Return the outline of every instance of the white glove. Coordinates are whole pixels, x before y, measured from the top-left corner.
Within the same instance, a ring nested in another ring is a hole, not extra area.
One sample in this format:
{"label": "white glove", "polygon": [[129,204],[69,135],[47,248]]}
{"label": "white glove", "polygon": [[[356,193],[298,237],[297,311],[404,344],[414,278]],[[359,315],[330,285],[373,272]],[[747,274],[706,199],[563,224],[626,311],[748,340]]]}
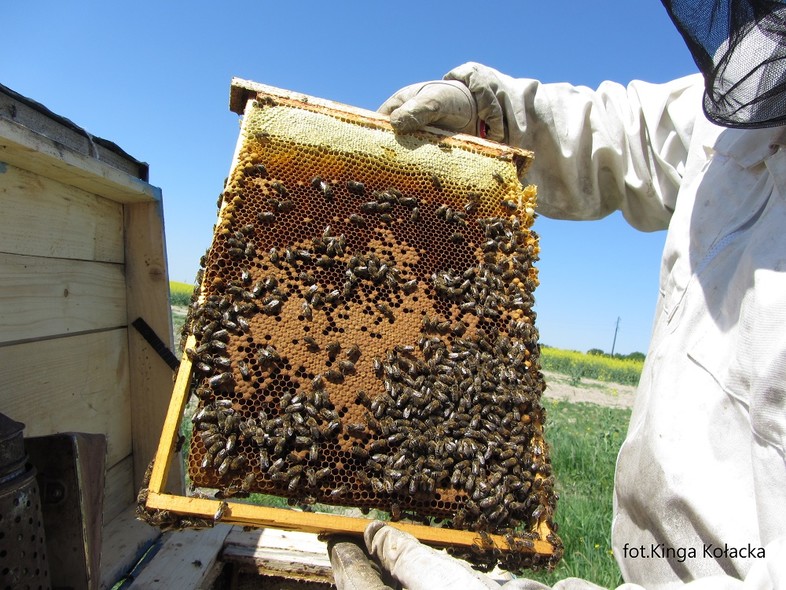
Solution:
{"label": "white glove", "polygon": [[496,77],[496,72],[478,64],[469,62],[449,71],[444,80],[413,84],[398,91],[379,108],[379,112],[389,115],[395,131],[404,133],[416,131],[429,124],[449,131],[476,135],[500,142],[507,140],[503,107],[496,93],[499,83]]}
{"label": "white glove", "polygon": [[[364,539],[368,554],[364,550],[359,541],[349,537],[333,537],[328,543],[328,550],[336,584],[338,590],[389,590],[402,587],[412,590],[604,590],[595,584],[576,578],[561,580],[551,588],[539,582],[521,578],[512,580],[502,584],[470,568],[469,564],[421,544],[416,538],[381,521],[374,521],[365,528]],[[616,590],[645,590],[640,586],[625,584]]]}
{"label": "white glove", "polygon": [[383,114],[390,115],[391,124],[397,132],[406,133],[421,129],[429,124],[445,130],[476,135],[478,134],[478,121],[475,100],[467,87],[462,82],[442,80],[412,84],[401,89],[384,102],[378,110]]}
{"label": "white glove", "polygon": [[[421,544],[414,536],[399,530],[380,521],[374,521],[366,527],[364,538],[369,555],[379,565],[380,569],[388,573],[407,590],[445,590],[451,589],[475,590],[603,590],[603,588],[585,580],[570,578],[557,582],[552,588],[539,582],[522,578],[512,580],[501,584],[489,577],[472,569],[466,562],[453,558],[442,551],[438,551]],[[644,590],[643,588],[633,585],[623,585],[616,590]],[[340,590],[346,587],[339,586]]]}
{"label": "white glove", "polygon": [[382,569],[388,572],[408,590],[432,590],[452,588],[466,590],[477,590],[500,589],[499,584],[443,552],[437,551],[422,544],[413,536],[376,520],[366,527],[364,538],[369,553],[380,565]]}

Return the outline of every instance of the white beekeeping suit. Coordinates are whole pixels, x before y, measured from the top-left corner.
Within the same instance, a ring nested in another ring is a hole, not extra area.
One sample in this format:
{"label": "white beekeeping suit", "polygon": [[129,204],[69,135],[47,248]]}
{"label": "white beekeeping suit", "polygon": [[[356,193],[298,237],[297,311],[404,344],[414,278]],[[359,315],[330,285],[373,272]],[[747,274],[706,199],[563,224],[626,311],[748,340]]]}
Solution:
{"label": "white beekeeping suit", "polygon": [[[536,158],[526,180],[538,185],[539,214],[560,219],[596,219],[619,209],[632,226],[646,231],[667,229],[654,329],[628,432],[617,461],[612,536],[614,552],[628,587],[670,588],[689,583],[689,588],[786,588],[786,186],[786,128],[778,127],[750,130],[728,129],[711,124],[702,113],[703,80],[697,75],[660,85],[634,82],[627,86],[606,82],[596,89],[510,78],[488,67],[470,63],[451,71],[444,81],[409,86],[390,98],[382,108],[400,130],[412,130],[428,123],[471,132],[486,124],[489,138],[533,150]],[[366,543],[383,567],[410,588],[442,588],[445,564],[425,568],[423,554],[409,548],[410,541],[388,527],[368,531]],[[559,583],[558,588],[594,587],[577,579]],[[509,582],[519,588],[543,588],[535,583]],[[463,587],[486,587],[485,582],[468,581]]]}

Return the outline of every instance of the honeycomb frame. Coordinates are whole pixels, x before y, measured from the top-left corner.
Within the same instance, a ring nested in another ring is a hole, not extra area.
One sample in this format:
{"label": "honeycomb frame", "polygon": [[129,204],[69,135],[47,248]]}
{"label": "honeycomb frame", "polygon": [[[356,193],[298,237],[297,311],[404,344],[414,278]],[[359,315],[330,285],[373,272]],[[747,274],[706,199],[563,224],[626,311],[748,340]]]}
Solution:
{"label": "honeycomb frame", "polygon": [[[182,361],[156,459],[141,504],[164,525],[172,514],[181,526],[203,526],[216,521],[327,533],[360,533],[369,519],[255,506],[231,500],[255,491],[285,497],[294,505],[328,504],[389,511],[395,525],[432,545],[449,547],[478,566],[501,564],[511,569],[553,564],[562,552],[552,519],[556,498],[543,428],[542,389],[532,295],[537,282],[537,237],[532,230],[536,191],[517,180],[532,160],[532,152],[432,129],[404,136],[393,134],[387,119],[379,114],[235,78],[229,106],[244,117],[231,171],[219,200],[218,221],[197,282]],[[217,489],[217,499],[175,497],[162,492],[187,400],[193,394],[199,399],[189,454],[189,473],[196,485]],[[402,515],[428,524],[399,522]]]}

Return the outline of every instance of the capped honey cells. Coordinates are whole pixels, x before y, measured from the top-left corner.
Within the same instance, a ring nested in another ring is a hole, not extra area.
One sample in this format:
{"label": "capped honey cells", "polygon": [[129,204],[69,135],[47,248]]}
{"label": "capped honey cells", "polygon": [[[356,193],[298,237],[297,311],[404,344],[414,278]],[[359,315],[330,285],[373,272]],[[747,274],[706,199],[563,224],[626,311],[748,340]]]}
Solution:
{"label": "capped honey cells", "polygon": [[[193,334],[197,344],[185,351],[193,362],[192,392],[198,399],[188,460],[189,474],[194,486],[216,488],[221,499],[258,492],[287,497],[291,505],[329,504],[383,510],[394,520],[404,518],[437,526],[504,535],[511,547],[526,549],[544,530],[554,531],[555,492],[547,447],[543,439],[542,379],[533,300],[537,279],[538,238],[532,230],[536,190],[519,183],[516,158],[508,152],[495,153],[482,145],[428,133],[397,136],[386,125],[350,117],[299,100],[261,95],[246,108],[235,164],[220,197],[218,222],[198,280],[198,298],[191,307],[184,335]],[[536,553],[487,551],[482,545],[463,556],[482,569],[499,563],[512,571],[547,564]],[[560,540],[551,532],[548,540],[559,550]]]}

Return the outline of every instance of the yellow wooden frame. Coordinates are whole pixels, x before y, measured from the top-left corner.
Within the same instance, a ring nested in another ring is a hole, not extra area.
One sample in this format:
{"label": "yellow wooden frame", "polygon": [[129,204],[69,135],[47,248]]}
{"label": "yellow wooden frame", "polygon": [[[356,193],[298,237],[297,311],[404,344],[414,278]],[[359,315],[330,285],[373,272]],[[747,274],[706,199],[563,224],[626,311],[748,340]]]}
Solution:
{"label": "yellow wooden frame", "polygon": [[[149,510],[165,510],[175,514],[211,520],[219,513],[221,522],[256,527],[264,527],[324,534],[350,534],[361,535],[372,520],[364,518],[259,506],[245,503],[175,495],[164,492],[172,456],[176,456],[175,450],[179,427],[189,395],[189,386],[192,374],[192,362],[185,354],[182,359],[160,440],[148,486],[146,506]],[[439,547],[489,547],[489,543],[502,551],[523,551],[548,557],[555,553],[555,548],[548,539],[552,532],[546,522],[541,521],[537,529],[540,539],[534,540],[531,548],[512,547],[502,535],[481,535],[476,532],[426,526],[394,521],[391,526],[411,534],[426,544]],[[246,105],[261,95],[271,95],[279,98],[305,102],[320,109],[344,111],[354,118],[364,120],[375,125],[390,126],[382,115],[313,97],[307,97],[284,90],[243,80],[233,79],[229,108],[241,115]],[[450,142],[466,142],[515,162],[519,170],[526,168],[532,157],[532,152],[492,144],[476,137],[454,135],[445,139]],[[191,334],[184,348],[195,347],[195,337]],[[446,135],[445,131],[428,129],[438,134]]]}

